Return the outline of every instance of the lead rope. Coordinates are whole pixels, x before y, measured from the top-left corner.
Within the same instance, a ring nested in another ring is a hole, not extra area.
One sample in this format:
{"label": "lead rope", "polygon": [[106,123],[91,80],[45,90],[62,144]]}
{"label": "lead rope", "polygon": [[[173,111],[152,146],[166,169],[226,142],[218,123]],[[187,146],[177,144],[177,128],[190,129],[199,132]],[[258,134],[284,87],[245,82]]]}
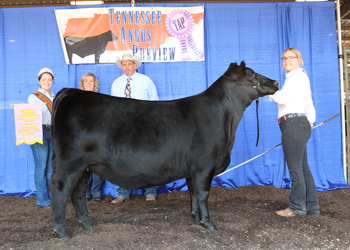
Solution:
{"label": "lead rope", "polygon": [[256,73],[258,78],[258,86],[257,84],[256,89],[258,92],[258,98],[256,100],[256,108],[257,124],[257,138],[256,147],[258,146],[259,138],[259,119],[258,110],[259,102],[259,98],[261,95],[260,90],[259,92],[260,86],[260,74]]}

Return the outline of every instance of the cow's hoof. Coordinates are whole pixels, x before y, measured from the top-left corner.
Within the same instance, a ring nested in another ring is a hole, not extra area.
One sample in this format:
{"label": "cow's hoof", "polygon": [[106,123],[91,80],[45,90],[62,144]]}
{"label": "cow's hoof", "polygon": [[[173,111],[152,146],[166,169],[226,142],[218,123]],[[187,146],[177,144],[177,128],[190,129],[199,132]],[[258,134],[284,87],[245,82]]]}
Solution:
{"label": "cow's hoof", "polygon": [[68,234],[67,232],[63,232],[59,233],[55,228],[54,230],[54,234],[60,239],[68,240],[72,238],[68,235]]}
{"label": "cow's hoof", "polygon": [[81,223],[84,229],[87,230],[91,230],[93,228],[93,224],[92,223],[89,219],[88,221],[83,221],[79,220],[79,223]]}
{"label": "cow's hoof", "polygon": [[93,228],[93,224],[92,223],[89,225],[84,225],[83,223],[83,228],[86,230],[91,230]]}
{"label": "cow's hoof", "polygon": [[200,221],[200,218],[198,213],[192,213],[192,218],[196,221]]}
{"label": "cow's hoof", "polygon": [[210,222],[211,223],[204,223],[202,220],[201,223],[207,230],[217,230],[217,228],[214,224]]}

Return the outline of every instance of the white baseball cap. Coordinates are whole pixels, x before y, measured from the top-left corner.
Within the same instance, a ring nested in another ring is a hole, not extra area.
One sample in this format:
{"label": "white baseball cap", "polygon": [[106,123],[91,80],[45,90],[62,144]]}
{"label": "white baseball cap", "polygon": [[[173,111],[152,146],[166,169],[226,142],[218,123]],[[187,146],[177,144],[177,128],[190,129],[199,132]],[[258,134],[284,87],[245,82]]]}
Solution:
{"label": "white baseball cap", "polygon": [[53,72],[48,68],[44,67],[46,68],[41,69],[38,74],[38,76],[39,78],[41,74],[42,75],[44,73],[49,73],[53,76],[54,76]]}

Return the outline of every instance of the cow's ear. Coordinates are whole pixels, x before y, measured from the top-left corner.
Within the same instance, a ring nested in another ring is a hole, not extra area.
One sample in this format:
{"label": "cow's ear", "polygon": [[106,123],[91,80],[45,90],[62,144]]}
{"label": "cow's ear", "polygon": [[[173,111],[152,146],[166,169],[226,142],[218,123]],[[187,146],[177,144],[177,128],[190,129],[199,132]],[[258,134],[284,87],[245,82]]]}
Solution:
{"label": "cow's ear", "polygon": [[[242,71],[240,64],[239,66],[237,63],[238,62],[232,63],[231,63],[229,67],[229,71],[230,71],[229,75],[226,75],[233,79],[234,81],[238,79],[240,75],[244,75],[244,67]],[[227,71],[226,73],[228,73]]]}
{"label": "cow's ear", "polygon": [[239,76],[244,76],[245,74],[245,67],[246,69],[245,64],[245,63],[246,62],[242,61],[240,66],[237,67],[236,74]]}
{"label": "cow's ear", "polygon": [[231,63],[229,67],[230,72],[231,71],[235,71],[237,67],[239,67],[237,63],[235,62],[236,63]]}

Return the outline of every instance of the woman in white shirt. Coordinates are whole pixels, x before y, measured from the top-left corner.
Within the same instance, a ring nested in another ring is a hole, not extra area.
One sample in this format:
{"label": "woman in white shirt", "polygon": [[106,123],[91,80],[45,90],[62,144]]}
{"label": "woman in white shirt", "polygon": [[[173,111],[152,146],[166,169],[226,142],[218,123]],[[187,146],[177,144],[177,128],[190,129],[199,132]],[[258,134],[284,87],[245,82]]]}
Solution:
{"label": "woman in white shirt", "polygon": [[276,211],[276,214],[285,217],[301,216],[319,214],[319,205],[317,192],[314,180],[308,164],[306,144],[311,136],[311,131],[316,118],[316,114],[311,95],[310,82],[305,70],[300,67],[304,65],[300,51],[294,48],[287,48],[282,55],[283,69],[287,71],[286,79],[282,88],[273,95],[268,96],[270,100],[274,100],[278,105],[278,121],[282,134],[282,143],[285,159],[286,159],[292,182],[291,191],[289,198],[289,207],[283,210]]}
{"label": "woman in white shirt", "polygon": [[29,95],[28,99],[28,103],[45,103],[42,108],[42,118],[43,144],[37,143],[31,145],[31,149],[32,151],[35,164],[34,177],[35,184],[36,190],[36,196],[37,200],[36,204],[38,207],[42,207],[51,208],[50,182],[52,171],[51,164],[52,154],[52,150],[50,134],[51,116],[52,108],[52,104],[54,96],[50,89],[53,83],[54,76],[52,71],[48,68],[44,68],[38,72],[38,81],[40,88],[35,92]]}

